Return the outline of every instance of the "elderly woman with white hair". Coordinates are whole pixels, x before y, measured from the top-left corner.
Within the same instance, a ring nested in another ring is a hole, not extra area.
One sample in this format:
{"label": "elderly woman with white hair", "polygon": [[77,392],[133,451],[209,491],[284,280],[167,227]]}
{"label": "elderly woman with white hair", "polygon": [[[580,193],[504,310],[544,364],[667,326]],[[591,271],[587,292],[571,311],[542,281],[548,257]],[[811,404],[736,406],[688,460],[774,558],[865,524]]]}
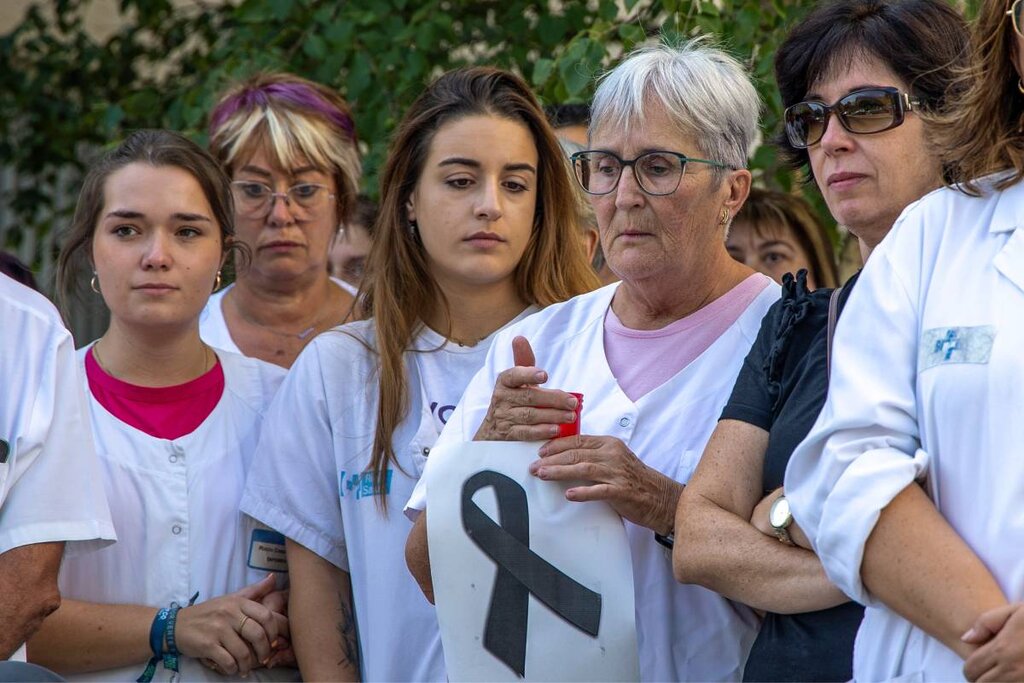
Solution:
{"label": "elderly woman with white hair", "polygon": [[[589,133],[590,149],[572,155],[576,179],[592,199],[607,261],[621,282],[549,307],[500,333],[441,436],[439,444],[470,440],[548,441],[530,471],[542,480],[581,482],[565,491],[568,501],[606,500],[624,519],[632,556],[640,669],[642,680],[738,680],[758,623],[754,612],[705,588],[674,582],[670,557],[676,504],[712,430],[764,314],[780,294],[771,279],[730,258],[723,240],[729,224],[747,197],[752,177],[745,164],[758,127],[758,97],[745,71],[733,58],[697,40],[677,47],[663,46],[639,50],[605,76],[596,93]],[[425,515],[420,514],[406,549],[410,567],[430,596],[431,586],[426,548]],[[573,421],[577,398],[562,389],[583,393],[586,400],[579,436],[554,439],[562,423]],[[407,506],[410,512],[426,507],[424,479]]]}

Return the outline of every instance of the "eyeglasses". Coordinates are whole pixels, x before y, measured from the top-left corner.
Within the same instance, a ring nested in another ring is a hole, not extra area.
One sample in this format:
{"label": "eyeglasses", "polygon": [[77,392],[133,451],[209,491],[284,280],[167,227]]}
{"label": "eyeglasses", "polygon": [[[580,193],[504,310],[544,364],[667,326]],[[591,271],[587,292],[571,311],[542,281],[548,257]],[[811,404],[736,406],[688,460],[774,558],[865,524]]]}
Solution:
{"label": "eyeglasses", "polygon": [[1021,25],[1024,21],[1024,6],[1020,0],[1014,0],[1009,9],[1004,14],[1011,16],[1012,25],[1015,32],[1022,37],[1024,37],[1024,32],[1022,32]]}
{"label": "eyeglasses", "polygon": [[625,160],[610,152],[602,151],[583,151],[575,153],[570,157],[577,181],[584,191],[593,195],[605,195],[615,190],[618,184],[624,167],[628,166],[632,167],[634,176],[640,188],[649,195],[660,196],[671,194],[677,189],[688,163],[698,163],[720,168],[731,168],[720,162],[691,158],[679,153],[667,151],[654,151],[643,154],[631,160]]}
{"label": "eyeglasses", "polygon": [[786,109],[784,115],[786,135],[792,146],[798,148],[806,148],[818,143],[824,135],[830,114],[834,114],[844,129],[853,134],[868,134],[879,133],[899,126],[904,122],[905,114],[921,106],[920,100],[891,87],[861,89],[846,95],[831,106],[817,101],[800,102]]}
{"label": "eyeglasses", "polygon": [[238,211],[243,216],[251,218],[263,218],[269,214],[272,209],[274,199],[281,198],[298,218],[310,218],[324,210],[330,200],[336,198],[325,185],[314,183],[303,183],[295,185],[283,193],[275,192],[268,186],[260,182],[248,181],[233,181],[231,184]]}

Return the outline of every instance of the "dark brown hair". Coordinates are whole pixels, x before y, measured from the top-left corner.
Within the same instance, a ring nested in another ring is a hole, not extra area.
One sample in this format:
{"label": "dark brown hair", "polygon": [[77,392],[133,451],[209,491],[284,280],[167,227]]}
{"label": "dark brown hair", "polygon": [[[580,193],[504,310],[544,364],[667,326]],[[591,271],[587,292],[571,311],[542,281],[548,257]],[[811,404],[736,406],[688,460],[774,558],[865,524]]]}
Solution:
{"label": "dark brown hair", "polygon": [[1000,171],[1013,170],[994,185],[998,189],[1003,189],[1020,181],[1024,176],[1024,95],[1018,88],[1021,79],[1012,63],[1016,54],[1016,41],[1011,20],[1005,13],[1010,3],[1003,0],[985,0],[972,27],[970,62],[960,70],[954,88],[955,95],[935,122],[935,138],[942,160],[955,169],[951,183],[962,183],[958,188],[968,194],[977,195],[982,193],[977,181],[983,176]]}
{"label": "dark brown hair", "polygon": [[84,179],[71,223],[65,235],[57,266],[57,296],[63,312],[67,317],[68,307],[85,279],[82,275],[92,269],[92,241],[99,218],[105,202],[105,183],[111,174],[133,163],[144,163],[156,167],[169,166],[179,168],[191,174],[200,186],[211,208],[220,231],[223,250],[242,249],[242,245],[233,242],[234,228],[234,211],[230,182],[218,162],[206,151],[180,134],[164,130],[139,130],[130,135],[114,149],[105,154],[91,166]]}
{"label": "dark brown hair", "polygon": [[[523,80],[512,73],[488,67],[470,67],[450,71],[433,82],[412,104],[392,138],[388,157],[380,178],[381,202],[368,258],[364,305],[374,319],[376,349],[379,356],[379,402],[371,464],[375,482],[383,482],[388,465],[396,462],[391,436],[409,410],[407,379],[403,357],[424,319],[449,319],[447,300],[430,272],[422,246],[410,230],[406,205],[420,178],[435,134],[442,126],[468,116],[491,115],[519,122],[528,127],[538,152],[538,192],[532,233],[513,277],[521,300],[544,307],[596,288],[600,284],[588,264],[578,231],[573,181],[558,142],[531,90]],[[441,331],[448,338],[451,329]]]}
{"label": "dark brown hair", "polygon": [[768,236],[772,226],[786,227],[790,228],[799,245],[808,256],[810,273],[817,287],[835,287],[838,283],[838,272],[832,247],[828,235],[810,205],[800,197],[788,193],[752,187],[746,201],[735,217],[734,223],[743,222],[750,224],[755,233],[763,238]]}
{"label": "dark brown hair", "polygon": [[[802,101],[815,84],[843,71],[854,58],[875,57],[905,83],[913,95],[921,100],[925,112],[934,112],[942,107],[958,67],[964,64],[967,56],[967,26],[958,11],[941,0],[829,0],[818,5],[790,31],[776,54],[775,73],[784,109]],[[807,181],[814,180],[807,149],[792,148],[783,129],[775,138],[782,157],[793,169],[805,169]]]}

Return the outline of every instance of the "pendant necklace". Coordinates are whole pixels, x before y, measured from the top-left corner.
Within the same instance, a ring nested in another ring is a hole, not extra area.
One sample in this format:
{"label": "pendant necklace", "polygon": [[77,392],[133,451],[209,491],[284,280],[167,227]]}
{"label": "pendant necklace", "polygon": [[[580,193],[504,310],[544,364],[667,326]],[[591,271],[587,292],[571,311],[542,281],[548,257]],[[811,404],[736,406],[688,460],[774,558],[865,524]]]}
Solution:
{"label": "pendant necklace", "polygon": [[293,338],[304,341],[313,334],[329,315],[322,315],[316,319],[307,327],[297,332],[283,332],[271,326],[253,319],[247,315],[237,302],[235,297],[229,297],[235,310],[244,321],[253,326],[261,328],[281,337],[289,338]]}

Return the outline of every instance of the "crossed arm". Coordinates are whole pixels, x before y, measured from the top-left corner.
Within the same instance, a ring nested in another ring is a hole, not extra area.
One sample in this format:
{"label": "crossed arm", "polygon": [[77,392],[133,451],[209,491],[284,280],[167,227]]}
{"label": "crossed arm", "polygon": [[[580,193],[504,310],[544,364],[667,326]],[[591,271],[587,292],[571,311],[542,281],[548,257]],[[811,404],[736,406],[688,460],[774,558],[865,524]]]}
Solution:
{"label": "crossed arm", "polygon": [[[763,515],[763,466],[769,433],[758,427],[737,420],[721,420],[710,439],[695,473],[680,498],[676,514],[673,562],[675,576],[680,582],[699,584],[730,598],[759,609],[781,614],[809,612],[834,606],[849,600],[827,578],[820,562],[813,552],[803,547],[784,545],[765,528],[759,528],[752,519],[756,510]],[[803,534],[791,527],[796,540]]]}

